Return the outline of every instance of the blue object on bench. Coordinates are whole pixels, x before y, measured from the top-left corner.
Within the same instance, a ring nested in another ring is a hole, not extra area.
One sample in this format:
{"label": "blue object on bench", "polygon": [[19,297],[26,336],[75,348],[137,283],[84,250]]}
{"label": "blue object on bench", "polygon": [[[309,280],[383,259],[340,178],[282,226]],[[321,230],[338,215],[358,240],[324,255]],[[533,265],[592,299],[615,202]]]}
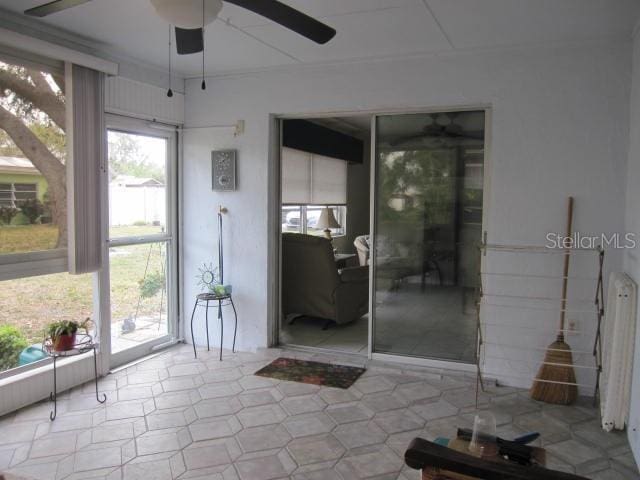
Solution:
{"label": "blue object on bench", "polygon": [[19,365],[21,366],[25,365],[44,359],[48,357],[47,352],[43,351],[40,344],[35,344],[26,348],[20,353],[19,358]]}
{"label": "blue object on bench", "polygon": [[437,437],[434,441],[434,443],[445,447],[448,447],[450,440],[450,439],[443,437]]}

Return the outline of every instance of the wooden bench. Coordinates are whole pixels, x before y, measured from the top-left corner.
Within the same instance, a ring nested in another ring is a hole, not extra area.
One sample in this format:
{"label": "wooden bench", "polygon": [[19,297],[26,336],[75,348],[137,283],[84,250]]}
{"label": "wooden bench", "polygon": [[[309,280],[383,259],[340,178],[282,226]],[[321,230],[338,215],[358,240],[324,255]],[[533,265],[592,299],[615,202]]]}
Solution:
{"label": "wooden bench", "polygon": [[540,466],[527,466],[505,461],[488,460],[481,458],[419,438],[414,438],[405,453],[405,462],[409,467],[423,472],[423,480],[562,480],[589,480],[584,477],[568,473],[550,470]]}

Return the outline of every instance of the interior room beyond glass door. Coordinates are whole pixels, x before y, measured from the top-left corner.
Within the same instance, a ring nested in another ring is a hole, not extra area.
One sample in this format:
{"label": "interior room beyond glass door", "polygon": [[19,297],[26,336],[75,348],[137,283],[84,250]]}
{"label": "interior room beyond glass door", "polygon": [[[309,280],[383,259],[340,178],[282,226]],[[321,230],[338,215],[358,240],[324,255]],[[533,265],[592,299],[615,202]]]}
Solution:
{"label": "interior room beyond glass door", "polygon": [[471,363],[475,361],[477,336],[475,304],[477,297],[479,252],[477,246],[481,242],[483,212],[485,111],[479,111],[378,116],[376,120],[376,180],[375,219],[373,352]]}
{"label": "interior room beyond glass door", "polygon": [[158,136],[142,134],[136,131],[108,130],[109,181],[109,245],[108,249],[111,322],[111,353],[125,362],[148,352],[150,347],[168,340],[173,331],[175,292],[174,270],[172,200],[173,196],[173,138],[169,136]]}

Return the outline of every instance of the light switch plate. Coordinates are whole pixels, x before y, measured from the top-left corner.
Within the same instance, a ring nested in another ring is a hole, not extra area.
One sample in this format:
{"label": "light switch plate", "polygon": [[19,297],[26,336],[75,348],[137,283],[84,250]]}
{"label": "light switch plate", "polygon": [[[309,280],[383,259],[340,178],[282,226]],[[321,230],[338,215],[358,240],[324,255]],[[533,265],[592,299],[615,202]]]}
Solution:
{"label": "light switch plate", "polygon": [[216,151],[212,151],[212,189],[215,191],[231,191],[236,190],[237,186],[236,171],[236,164],[237,150],[218,150]]}

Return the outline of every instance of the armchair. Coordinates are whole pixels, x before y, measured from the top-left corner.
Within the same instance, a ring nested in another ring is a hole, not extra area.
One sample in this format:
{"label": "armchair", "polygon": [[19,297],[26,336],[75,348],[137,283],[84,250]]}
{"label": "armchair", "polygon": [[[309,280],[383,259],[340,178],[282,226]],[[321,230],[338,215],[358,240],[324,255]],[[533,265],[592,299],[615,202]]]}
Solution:
{"label": "armchair", "polygon": [[351,267],[338,270],[330,241],[325,238],[308,235],[289,233],[282,233],[282,311],[285,316],[295,314],[319,318],[339,324],[347,323],[357,319],[368,312],[368,267]]}

